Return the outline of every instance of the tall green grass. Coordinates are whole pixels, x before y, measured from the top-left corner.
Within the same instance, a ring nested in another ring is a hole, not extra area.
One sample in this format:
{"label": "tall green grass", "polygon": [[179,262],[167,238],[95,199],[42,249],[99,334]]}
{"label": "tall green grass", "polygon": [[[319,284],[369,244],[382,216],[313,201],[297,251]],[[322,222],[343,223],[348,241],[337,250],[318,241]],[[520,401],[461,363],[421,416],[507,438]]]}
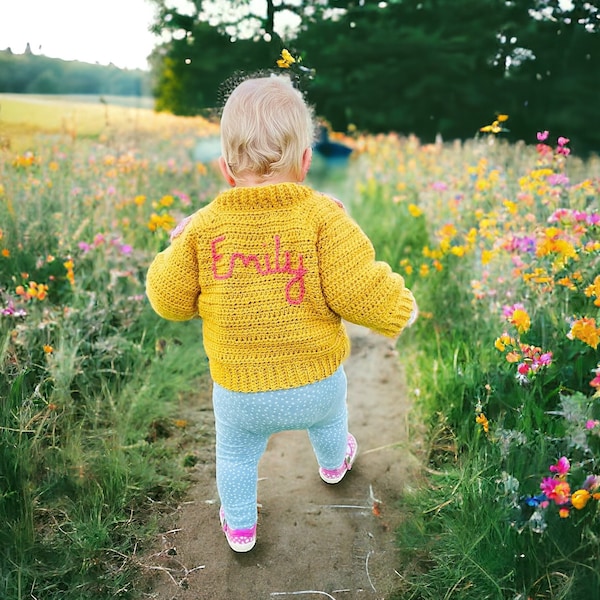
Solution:
{"label": "tall green grass", "polygon": [[[407,516],[397,535],[400,558],[397,598],[402,600],[475,599],[527,600],[533,598],[572,600],[600,597],[600,549],[598,500],[590,500],[584,508],[563,504],[539,505],[540,483],[560,456],[568,456],[572,466],[566,477],[573,493],[589,474],[600,475],[600,397],[590,385],[600,361],[592,336],[588,343],[567,337],[571,324],[585,315],[600,324],[600,312],[590,290],[600,268],[599,226],[589,221],[575,227],[568,218],[597,214],[600,196],[600,163],[594,158],[587,162],[523,145],[510,146],[495,138],[462,143],[420,146],[418,140],[391,135],[369,140],[354,170],[362,175],[351,211],[373,240],[378,254],[404,274],[419,303],[422,316],[414,328],[399,338],[412,399],[414,428],[426,432],[422,459],[425,473],[420,486],[410,485],[399,507]],[[517,376],[517,363],[508,362],[497,341],[505,331],[518,341],[552,351],[552,363],[520,381]],[[503,307],[521,302],[532,324],[520,334],[503,313]],[[559,207],[569,209],[562,222],[547,221]],[[515,250],[517,244],[537,244],[538,252]],[[547,255],[548,240],[560,240]],[[559,508],[568,508],[568,517],[560,518]]]}
{"label": "tall green grass", "polygon": [[168,229],[174,221],[200,207],[214,193],[218,180],[214,172],[193,162],[190,151],[204,127],[201,121],[171,121],[173,127],[165,131],[160,119],[156,126],[149,124],[144,137],[125,135],[120,141],[100,129],[93,140],[64,131],[41,136],[24,152],[3,151],[0,155],[0,449],[0,597],[14,600],[29,598],[66,599],[135,598],[135,552],[155,530],[160,509],[178,499],[189,484],[189,467],[194,464],[195,444],[211,443],[202,423],[194,423],[198,384],[207,374],[207,362],[201,346],[201,322],[168,323],[155,316],[144,296],[145,271],[154,254],[168,243]]}

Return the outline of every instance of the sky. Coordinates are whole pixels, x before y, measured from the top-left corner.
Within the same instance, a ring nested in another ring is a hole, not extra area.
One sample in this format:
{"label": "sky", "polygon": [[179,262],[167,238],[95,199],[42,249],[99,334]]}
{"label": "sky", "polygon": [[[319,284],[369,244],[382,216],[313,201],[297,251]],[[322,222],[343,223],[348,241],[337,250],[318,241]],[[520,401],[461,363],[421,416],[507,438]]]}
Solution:
{"label": "sky", "polygon": [[158,40],[148,30],[153,19],[154,7],[148,0],[0,0],[0,51],[9,48],[15,53],[22,53],[29,42],[33,54],[42,54],[51,57],[106,65],[112,63],[118,67],[130,69],[148,69],[147,58]]}

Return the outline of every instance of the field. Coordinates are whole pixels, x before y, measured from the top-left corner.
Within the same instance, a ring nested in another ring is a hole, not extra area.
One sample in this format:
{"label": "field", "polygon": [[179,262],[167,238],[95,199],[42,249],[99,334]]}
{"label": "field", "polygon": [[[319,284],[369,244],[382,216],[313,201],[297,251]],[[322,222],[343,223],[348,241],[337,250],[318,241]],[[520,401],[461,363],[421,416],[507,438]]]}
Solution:
{"label": "field", "polygon": [[[395,134],[346,138],[354,147],[352,167],[332,184],[323,168],[315,170],[314,181],[340,191],[352,214],[373,240],[378,255],[406,277],[422,313],[409,342],[400,353],[414,404],[412,422],[426,439],[421,456],[426,478],[397,508],[411,517],[397,536],[402,563],[397,599],[593,600],[600,597],[600,210],[600,159],[577,159],[564,132],[539,132],[537,140],[509,146],[498,127],[471,140],[423,145],[414,137]],[[198,454],[187,449],[211,443],[206,431],[186,419],[185,400],[206,372],[206,361],[188,350],[199,341],[200,327],[163,322],[153,314],[144,298],[144,276],[151,257],[168,243],[169,232],[180,219],[210,200],[221,186],[215,167],[194,160],[199,139],[213,139],[217,126],[203,120],[155,114],[147,108],[46,100],[29,103],[20,98],[0,96],[0,519],[0,597],[59,599],[136,598],[129,582],[137,576],[134,564],[122,562],[153,532],[157,517],[183,493]]]}

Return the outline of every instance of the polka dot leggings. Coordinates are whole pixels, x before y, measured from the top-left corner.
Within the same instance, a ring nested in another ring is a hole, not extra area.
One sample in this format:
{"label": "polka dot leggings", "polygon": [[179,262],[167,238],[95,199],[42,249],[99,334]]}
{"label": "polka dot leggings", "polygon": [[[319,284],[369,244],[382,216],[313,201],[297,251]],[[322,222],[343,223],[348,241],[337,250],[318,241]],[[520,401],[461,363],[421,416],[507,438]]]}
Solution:
{"label": "polka dot leggings", "polygon": [[213,387],[213,402],[216,425],[216,459],[217,487],[227,522],[232,529],[251,528],[257,521],[257,495],[258,463],[266,448],[269,437],[274,433],[286,430],[307,430],[319,466],[328,469],[335,469],[341,466],[345,457],[348,431],[346,398],[347,382],[344,370],[341,366],[334,374],[323,380],[304,386],[283,390],[252,393],[232,392],[215,383]]}

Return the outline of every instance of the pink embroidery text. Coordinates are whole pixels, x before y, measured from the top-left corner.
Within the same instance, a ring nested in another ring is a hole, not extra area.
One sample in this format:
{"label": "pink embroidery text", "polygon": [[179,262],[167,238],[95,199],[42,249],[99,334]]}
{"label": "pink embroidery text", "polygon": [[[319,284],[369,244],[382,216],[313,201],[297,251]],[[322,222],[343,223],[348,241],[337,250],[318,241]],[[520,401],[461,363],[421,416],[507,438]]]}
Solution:
{"label": "pink embroidery text", "polygon": [[[214,280],[226,280],[232,277],[236,266],[236,262],[245,268],[254,268],[257,274],[261,276],[276,274],[288,274],[292,276],[285,288],[285,297],[287,302],[292,305],[298,305],[302,302],[305,292],[305,283],[304,278],[307,272],[303,264],[303,254],[298,254],[296,267],[292,267],[292,259],[289,251],[282,252],[280,247],[281,243],[278,235],[274,235],[274,242],[273,253],[266,252],[263,256],[233,252],[228,259],[223,255],[219,253],[218,247],[226,238],[225,234],[211,240],[212,269]],[[226,272],[219,268],[220,264],[228,265]]]}

